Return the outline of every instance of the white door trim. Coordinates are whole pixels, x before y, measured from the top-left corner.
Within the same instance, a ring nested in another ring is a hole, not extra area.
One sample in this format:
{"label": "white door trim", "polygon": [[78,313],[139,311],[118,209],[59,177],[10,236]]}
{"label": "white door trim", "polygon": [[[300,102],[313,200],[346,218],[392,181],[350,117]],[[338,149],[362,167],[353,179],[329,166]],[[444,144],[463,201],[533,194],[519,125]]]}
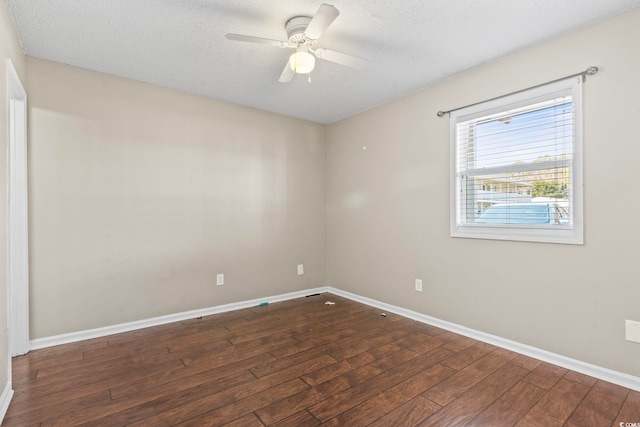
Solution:
{"label": "white door trim", "polygon": [[[8,236],[7,261],[8,307],[8,343],[9,357],[24,354],[29,351],[29,281],[28,252],[27,157],[27,96],[23,85],[11,61],[8,59],[8,134],[8,219],[7,232]],[[11,373],[9,368],[9,379],[11,379]]]}

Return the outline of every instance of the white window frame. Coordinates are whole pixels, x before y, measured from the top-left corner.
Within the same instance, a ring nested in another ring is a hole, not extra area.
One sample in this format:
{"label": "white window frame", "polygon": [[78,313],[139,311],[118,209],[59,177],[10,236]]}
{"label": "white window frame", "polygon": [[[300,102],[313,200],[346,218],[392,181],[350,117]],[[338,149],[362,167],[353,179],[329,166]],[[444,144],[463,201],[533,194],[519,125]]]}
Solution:
{"label": "white window frame", "polygon": [[[583,159],[582,76],[577,76],[522,91],[503,97],[463,108],[450,113],[450,237],[553,243],[574,244],[583,244]],[[570,177],[572,189],[572,196],[570,202],[570,209],[572,213],[572,223],[569,227],[546,226],[531,226],[516,224],[488,224],[468,223],[462,218],[458,195],[461,190],[460,180],[456,170],[456,156],[457,150],[456,133],[457,123],[533,104],[564,94],[571,93],[574,110],[574,150],[570,170]]]}

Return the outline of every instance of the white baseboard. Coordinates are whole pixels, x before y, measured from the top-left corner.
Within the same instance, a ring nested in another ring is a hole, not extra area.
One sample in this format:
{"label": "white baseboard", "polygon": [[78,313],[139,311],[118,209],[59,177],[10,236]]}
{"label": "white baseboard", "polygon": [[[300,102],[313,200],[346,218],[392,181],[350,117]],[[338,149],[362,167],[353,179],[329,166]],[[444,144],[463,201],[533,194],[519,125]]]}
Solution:
{"label": "white baseboard", "polygon": [[3,421],[14,393],[10,381],[7,381],[4,387],[0,396],[0,424]]}
{"label": "white baseboard", "polygon": [[506,349],[571,370],[612,383],[640,392],[640,377],[634,376],[602,367],[524,344],[476,330],[416,312],[331,287],[328,287],[327,292],[343,297],[424,323]]}
{"label": "white baseboard", "polygon": [[49,337],[34,339],[30,341],[30,349],[34,350],[111,335],[174,322],[246,308],[253,307],[265,302],[271,303],[303,297],[311,294],[327,292],[326,287],[312,289],[273,296],[201,309],[161,316],[143,320],[125,323],[93,329],[63,334]]}
{"label": "white baseboard", "polygon": [[540,360],[631,389],[640,391],[640,377],[634,376],[588,363],[500,337],[399,307],[331,287],[320,287],[312,289],[252,300],[174,314],[138,321],[32,340],[30,344],[33,350],[135,330],[153,326],[256,306],[263,302],[270,303],[298,298],[313,294],[328,292],[343,297],[449,331],[519,353]]}

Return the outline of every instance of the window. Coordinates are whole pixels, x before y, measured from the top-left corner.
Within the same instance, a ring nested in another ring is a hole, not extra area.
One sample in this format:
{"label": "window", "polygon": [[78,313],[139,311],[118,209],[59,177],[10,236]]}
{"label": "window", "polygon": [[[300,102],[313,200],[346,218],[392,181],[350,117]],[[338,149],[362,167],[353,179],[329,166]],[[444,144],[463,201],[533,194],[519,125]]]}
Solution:
{"label": "window", "polygon": [[451,112],[451,237],[462,237],[558,243],[583,244],[582,203],[582,168],[581,77],[574,77]]}

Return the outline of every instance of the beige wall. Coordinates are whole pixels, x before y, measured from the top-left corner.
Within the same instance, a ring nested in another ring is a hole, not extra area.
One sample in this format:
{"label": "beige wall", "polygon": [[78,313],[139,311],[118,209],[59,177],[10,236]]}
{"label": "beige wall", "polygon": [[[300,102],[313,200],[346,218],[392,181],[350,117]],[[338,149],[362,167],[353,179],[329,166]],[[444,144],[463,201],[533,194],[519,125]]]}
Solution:
{"label": "beige wall", "polygon": [[0,173],[0,198],[3,202],[0,212],[0,393],[7,380],[7,371],[6,367],[9,362],[7,358],[7,270],[7,255],[6,251],[7,245],[7,208],[6,204],[7,198],[7,145],[8,141],[7,114],[8,99],[7,86],[7,60],[11,60],[21,80],[25,84],[25,58],[5,2],[0,2],[0,165],[2,165]]}
{"label": "beige wall", "polygon": [[[325,285],[325,126],[42,60],[27,57],[30,161],[31,335],[33,339],[317,287]],[[216,273],[225,273],[225,286],[216,286]],[[304,262],[305,275],[297,276],[296,265]]]}
{"label": "beige wall", "polygon": [[[328,285],[598,365],[640,376],[640,344],[625,341],[624,319],[640,320],[640,271],[637,264],[640,251],[640,227],[635,226],[636,214],[640,209],[638,193],[640,146],[635,124],[640,123],[640,9],[601,24],[508,57],[401,99],[328,126],[327,136]],[[436,117],[436,111],[458,107],[584,70],[591,65],[598,65],[601,71],[584,85],[584,118],[585,246],[543,244],[450,238],[449,232],[449,120]],[[414,292],[414,278],[424,279],[424,293]]]}

